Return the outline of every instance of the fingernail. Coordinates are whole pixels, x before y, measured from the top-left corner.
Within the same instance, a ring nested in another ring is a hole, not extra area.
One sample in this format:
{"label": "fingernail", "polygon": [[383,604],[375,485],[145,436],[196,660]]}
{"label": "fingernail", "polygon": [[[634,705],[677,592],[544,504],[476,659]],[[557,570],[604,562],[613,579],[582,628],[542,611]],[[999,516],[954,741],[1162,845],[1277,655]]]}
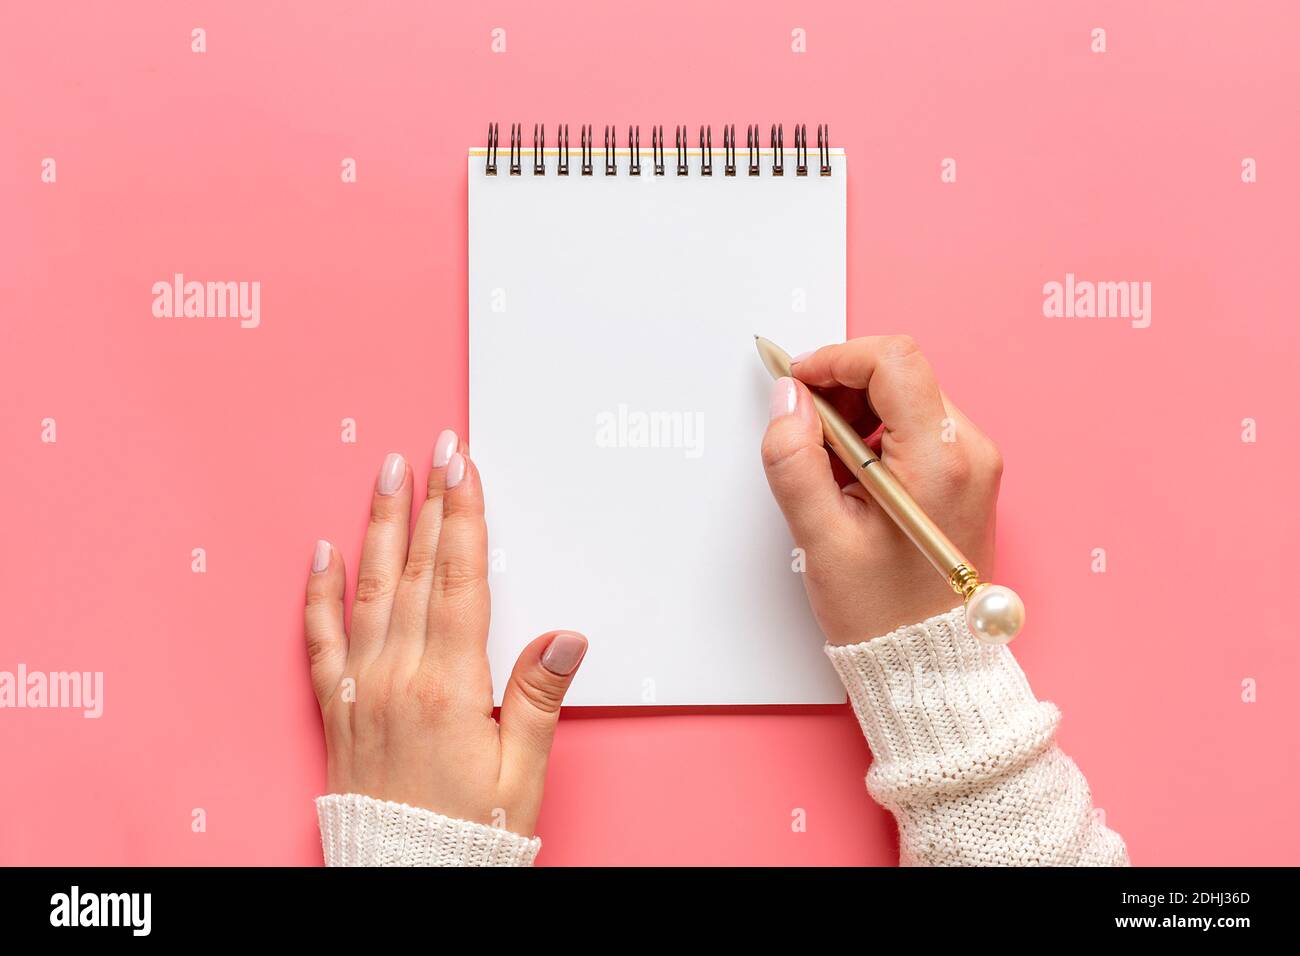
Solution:
{"label": "fingernail", "polygon": [[574,671],[584,656],[587,645],[586,641],[582,636],[567,632],[559,632],[554,638],[543,654],[541,660],[542,665],[550,672],[559,676],[567,676]]}
{"label": "fingernail", "polygon": [[446,429],[441,432],[435,445],[433,460],[433,467],[444,467],[448,462],[451,456],[458,446],[458,438],[454,430]]}
{"label": "fingernail", "polygon": [[799,354],[791,359],[791,365],[796,364],[809,358],[814,352],[810,350]]}
{"label": "fingernail", "polygon": [[321,539],[316,542],[312,565],[312,573],[319,573],[325,571],[329,566],[332,549],[330,543],[323,539]]}
{"label": "fingernail", "polygon": [[378,486],[378,494],[385,496],[390,496],[396,493],[402,485],[405,477],[406,464],[404,459],[399,453],[390,453],[386,458],[380,471]]}
{"label": "fingernail", "polygon": [[463,478],[465,473],[466,465],[464,457],[458,453],[452,454],[447,464],[446,479],[446,488],[451,489],[458,485]]}
{"label": "fingernail", "polygon": [[793,379],[786,377],[780,377],[774,384],[770,402],[770,417],[774,420],[779,417],[792,413],[795,409],[797,401],[797,393]]}

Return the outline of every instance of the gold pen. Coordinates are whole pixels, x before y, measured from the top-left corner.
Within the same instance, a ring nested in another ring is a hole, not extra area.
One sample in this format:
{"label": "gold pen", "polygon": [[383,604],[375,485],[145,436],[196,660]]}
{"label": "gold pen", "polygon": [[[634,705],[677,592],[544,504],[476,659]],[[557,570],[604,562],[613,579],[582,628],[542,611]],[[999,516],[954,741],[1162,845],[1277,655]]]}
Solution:
{"label": "gold pen", "polygon": [[[1023,627],[1025,616],[1024,604],[1013,590],[1004,586],[980,582],[974,567],[916,502],[887,467],[835,408],[814,389],[809,389],[822,423],[824,441],[896,524],[964,600],[966,621],[970,632],[985,643],[1004,644],[1012,640]],[[790,356],[769,340],[756,335],[756,344],[763,363],[774,378],[792,377]]]}

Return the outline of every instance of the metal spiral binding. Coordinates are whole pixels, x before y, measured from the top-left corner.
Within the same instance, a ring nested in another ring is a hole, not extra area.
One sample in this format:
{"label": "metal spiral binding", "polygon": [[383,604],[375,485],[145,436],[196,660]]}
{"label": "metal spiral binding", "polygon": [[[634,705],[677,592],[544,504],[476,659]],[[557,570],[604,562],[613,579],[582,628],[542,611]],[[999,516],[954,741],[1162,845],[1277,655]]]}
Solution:
{"label": "metal spiral binding", "polygon": [[593,172],[592,156],[594,135],[590,124],[586,124],[581,127],[580,134],[581,162],[581,176],[591,176]]}
{"label": "metal spiral binding", "polygon": [[617,168],[615,155],[616,143],[616,129],[606,125],[604,131],[604,136],[605,176],[617,175]]}
{"label": "metal spiral binding", "polygon": [[628,140],[628,144],[630,156],[630,161],[628,175],[633,176],[640,176],[641,172],[639,136],[639,126],[635,127],[635,138],[634,136],[633,127],[629,125]]}
{"label": "metal spiral binding", "polygon": [[522,133],[522,124],[511,124],[509,173],[512,177],[521,175]]}
{"label": "metal spiral binding", "polygon": [[485,171],[486,175],[495,176],[497,173],[497,149],[499,138],[499,128],[497,123],[490,123],[489,127],[487,147],[487,155]]}
{"label": "metal spiral binding", "polygon": [[[723,176],[738,176],[738,141],[735,124],[723,124]],[[794,128],[795,176],[809,176],[809,148],[806,124],[795,124]],[[762,151],[759,125],[747,125],[747,175],[761,176]],[[829,124],[819,124],[817,130],[818,172],[821,177],[833,176]],[[663,125],[651,126],[652,163],[654,176],[666,176],[666,139]],[[511,176],[522,176],[523,125],[515,122],[510,129],[508,171]],[[784,124],[771,124],[770,131],[773,176],[785,176]],[[678,124],[675,129],[676,176],[689,176],[689,135],[687,126]],[[699,129],[699,175],[709,177],[713,172],[712,126],[701,125]],[[533,124],[532,170],[533,176],[544,176],[546,172],[545,124]],[[604,175],[618,175],[617,126],[607,124],[604,128]],[[591,124],[580,125],[581,176],[593,176],[594,132]],[[570,170],[569,125],[561,124],[558,128],[556,142],[557,161],[556,175],[567,176]],[[641,176],[640,126],[629,125],[627,144],[629,159],[627,176]],[[498,175],[499,123],[489,123],[484,174],[491,176]]]}

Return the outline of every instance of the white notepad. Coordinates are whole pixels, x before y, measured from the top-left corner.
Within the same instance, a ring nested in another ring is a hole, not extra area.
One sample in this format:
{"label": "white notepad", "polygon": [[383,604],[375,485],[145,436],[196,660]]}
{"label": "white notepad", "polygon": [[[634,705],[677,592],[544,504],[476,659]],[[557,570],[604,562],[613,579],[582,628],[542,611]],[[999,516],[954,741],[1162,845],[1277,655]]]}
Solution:
{"label": "white notepad", "polygon": [[655,175],[647,152],[639,176],[628,175],[629,153],[617,153],[617,173],[607,176],[599,146],[592,175],[583,175],[576,147],[567,177],[556,175],[556,151],[546,151],[546,173],[535,176],[531,151],[524,152],[520,175],[510,175],[503,155],[496,175],[487,175],[484,149],[469,155],[469,443],[485,485],[493,596],[489,651],[497,702],[521,647],[547,629],[572,628],[589,636],[590,650],[565,705],[684,705],[838,703],[845,698],[807,603],[792,539],[766,484],[759,454],[772,384],[756,353],[752,335],[760,333],[794,353],[845,338],[846,166],[842,150],[829,150],[831,176],[820,176],[816,149],[807,176],[795,176],[793,151],[785,149],[783,177],[771,175],[772,151],[762,150],[759,176],[748,175],[744,148],[735,176],[724,176],[721,152],[714,150],[712,176],[700,176],[701,150],[689,151],[689,174],[677,176],[671,146],[665,175]]}

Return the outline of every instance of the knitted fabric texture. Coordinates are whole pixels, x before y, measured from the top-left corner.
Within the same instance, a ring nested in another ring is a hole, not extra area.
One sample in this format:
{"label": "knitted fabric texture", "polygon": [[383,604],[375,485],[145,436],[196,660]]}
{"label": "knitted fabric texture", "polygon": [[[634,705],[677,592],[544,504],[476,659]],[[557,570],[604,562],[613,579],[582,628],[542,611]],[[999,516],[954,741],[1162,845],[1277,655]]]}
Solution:
{"label": "knitted fabric texture", "polygon": [[899,827],[901,865],[1129,865],[1123,839],[1098,821],[1084,775],[1053,741],[1060,714],[1054,704],[1037,701],[1008,647],[980,643],[969,632],[960,608],[860,644],[825,649],[845,685],[874,757],[866,782],[871,795],[894,814]]}
{"label": "knitted fabric texture", "polygon": [[488,825],[453,819],[425,809],[355,794],[333,794],[315,799],[326,866],[433,866],[444,867],[475,866],[531,866],[541,846],[540,838],[529,838]]}
{"label": "knitted fabric texture", "polygon": [[[1008,647],[980,644],[967,629],[962,607],[857,645],[825,648],[844,684],[875,758],[867,777],[867,789],[898,821],[902,865],[1129,865],[1123,839],[1096,819],[1085,777],[1054,741],[1060,714],[1054,704],[1037,701]],[[542,842],[481,824],[457,820],[426,810],[355,794],[321,796],[316,802],[327,866],[528,866],[533,862]]]}

